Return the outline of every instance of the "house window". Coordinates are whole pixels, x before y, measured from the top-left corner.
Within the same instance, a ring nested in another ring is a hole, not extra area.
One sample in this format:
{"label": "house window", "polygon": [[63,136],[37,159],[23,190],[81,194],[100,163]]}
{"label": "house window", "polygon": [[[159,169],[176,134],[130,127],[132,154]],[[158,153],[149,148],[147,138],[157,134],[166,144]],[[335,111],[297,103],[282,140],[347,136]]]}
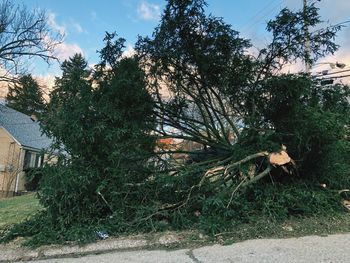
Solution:
{"label": "house window", "polygon": [[41,166],[42,164],[42,159],[40,154],[32,151],[26,150],[25,149],[24,161],[23,170],[25,170],[31,168],[36,168]]}

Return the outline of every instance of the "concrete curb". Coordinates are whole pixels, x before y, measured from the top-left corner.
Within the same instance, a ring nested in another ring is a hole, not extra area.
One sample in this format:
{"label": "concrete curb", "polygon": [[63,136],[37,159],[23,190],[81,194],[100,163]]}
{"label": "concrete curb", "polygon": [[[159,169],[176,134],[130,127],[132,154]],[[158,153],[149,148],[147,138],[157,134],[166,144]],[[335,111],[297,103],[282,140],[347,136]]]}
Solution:
{"label": "concrete curb", "polygon": [[72,257],[81,255],[96,254],[113,251],[120,251],[141,249],[150,248],[157,246],[163,246],[165,247],[176,244],[181,242],[181,238],[173,233],[166,233],[158,238],[151,240],[146,239],[144,236],[137,236],[118,238],[111,238],[93,243],[80,246],[78,245],[68,245],[60,246],[56,245],[48,246],[43,246],[32,250],[27,248],[11,245],[0,245],[0,262],[26,261],[51,258]]}

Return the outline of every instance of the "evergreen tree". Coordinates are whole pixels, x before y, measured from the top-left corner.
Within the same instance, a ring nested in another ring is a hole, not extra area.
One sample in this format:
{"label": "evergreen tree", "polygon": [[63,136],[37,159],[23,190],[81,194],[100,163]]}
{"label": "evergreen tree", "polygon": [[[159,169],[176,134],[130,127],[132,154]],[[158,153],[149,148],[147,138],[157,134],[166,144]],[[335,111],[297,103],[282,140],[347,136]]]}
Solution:
{"label": "evergreen tree", "polygon": [[[114,41],[114,34],[107,34],[107,44],[101,53],[101,62],[97,67],[93,76],[87,68],[87,63],[81,55],[76,55],[62,64],[63,76],[56,79],[55,88],[51,95],[51,99],[43,124],[43,128],[46,133],[57,141],[58,147],[63,145],[70,156],[68,162],[59,163],[52,167],[48,167],[41,183],[40,199],[43,206],[47,208],[47,216],[50,222],[65,229],[69,228],[75,224],[91,224],[114,213],[115,218],[122,216],[121,223],[134,218],[136,210],[131,208],[148,201],[143,194],[142,187],[150,175],[149,162],[154,149],[154,138],[151,133],[153,126],[153,99],[146,89],[145,74],[139,67],[138,57],[126,58],[121,57],[123,46],[119,40]],[[110,58],[114,58],[112,64]]]}
{"label": "evergreen tree", "polygon": [[9,90],[6,99],[8,106],[21,112],[25,114],[30,115],[34,114],[36,115],[40,115],[44,109],[45,104],[44,103],[43,94],[37,81],[29,74],[21,77],[17,83],[9,85]]}
{"label": "evergreen tree", "polygon": [[47,111],[43,120],[43,128],[47,135],[53,138],[59,144],[63,144],[68,152],[73,156],[81,156],[85,148],[81,145],[88,145],[86,133],[91,122],[89,115],[92,96],[92,89],[91,82],[89,79],[90,72],[87,68],[87,63],[81,54],[76,54],[71,58],[63,62],[61,67],[62,71],[62,77],[56,79],[54,89],[50,95],[50,101],[47,106]]}
{"label": "evergreen tree", "polygon": [[[121,38],[115,39],[116,33],[107,33],[105,40],[106,46],[100,51],[101,63],[96,66],[97,86],[95,93],[94,107],[96,111],[96,117],[99,126],[105,127],[103,131],[100,135],[103,135],[104,147],[98,147],[119,152],[118,156],[128,160],[134,164],[132,156],[138,158],[142,156],[141,152],[147,156],[153,151],[153,137],[149,135],[154,127],[153,112],[153,100],[146,88],[145,75],[139,66],[139,61],[137,57],[123,58],[122,56],[123,44],[125,40]],[[103,156],[99,159],[109,159],[110,151],[106,157]]]}
{"label": "evergreen tree", "polygon": [[[263,114],[263,106],[273,108],[273,114],[280,115],[288,104],[301,108],[313,102],[309,98],[297,92],[301,85],[305,93],[311,92],[314,86],[308,76],[298,75],[279,79],[281,68],[285,65],[304,58],[304,25],[306,20],[310,28],[317,28],[321,22],[317,7],[313,4],[308,6],[305,11],[292,11],[286,8],[282,10],[278,16],[267,24],[267,29],[272,35],[272,42],[259,52],[257,58],[249,54],[250,41],[243,38],[220,18],[206,14],[205,9],[206,4],[204,0],[169,0],[159,25],[150,38],[140,38],[136,46],[137,53],[142,56],[149,87],[155,92],[158,125],[155,133],[166,138],[182,139],[200,145],[204,150],[200,155],[205,170],[212,168],[215,159],[219,158],[226,164],[235,163],[243,158],[261,151],[276,151],[285,143],[290,149],[299,147],[286,140],[280,140],[268,136],[281,132],[279,122],[273,122]],[[323,29],[316,30],[310,35],[312,62],[321,57],[334,52],[338,46],[332,41],[341,27],[331,26]],[[287,111],[287,121],[293,128],[293,115]],[[275,100],[269,99],[278,94],[282,95]],[[278,93],[272,87],[280,87]],[[287,99],[281,96],[291,94]],[[164,86],[168,94],[164,96]],[[292,134],[291,130],[282,132]],[[272,83],[267,89],[266,83]],[[187,169],[189,165],[185,164],[183,168]],[[237,168],[233,173],[239,174]],[[165,130],[164,123],[169,127]],[[297,159],[303,158],[298,154]],[[284,90],[287,85],[289,90]],[[212,163],[207,160],[212,159]]]}

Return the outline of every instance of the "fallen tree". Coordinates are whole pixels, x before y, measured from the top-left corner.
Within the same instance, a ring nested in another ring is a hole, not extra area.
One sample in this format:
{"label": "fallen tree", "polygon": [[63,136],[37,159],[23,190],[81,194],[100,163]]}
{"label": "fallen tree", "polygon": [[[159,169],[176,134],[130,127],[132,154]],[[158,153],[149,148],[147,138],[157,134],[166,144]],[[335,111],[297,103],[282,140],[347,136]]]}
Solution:
{"label": "fallen tree", "polygon": [[[328,120],[320,118],[308,125],[308,119],[312,118],[313,112],[328,111],[334,118],[337,114],[328,108],[329,101],[323,90],[305,74],[281,74],[280,70],[284,65],[305,59],[304,35],[306,23],[310,29],[317,27],[321,21],[315,5],[311,5],[305,10],[294,12],[284,8],[276,18],[268,23],[267,30],[272,34],[272,42],[255,56],[249,53],[250,42],[242,37],[220,18],[204,14],[205,1],[199,0],[187,1],[177,0],[169,0],[160,24],[154,31],[152,38],[141,38],[135,47],[147,75],[148,87],[154,96],[157,126],[154,132],[160,139],[169,138],[180,141],[178,149],[158,151],[159,157],[165,163],[169,170],[177,170],[175,174],[201,171],[202,176],[199,185],[209,180],[216,189],[218,184],[239,185],[240,189],[265,177],[276,167],[282,168],[284,172],[291,173],[290,167],[293,171],[310,169],[310,162],[305,160],[308,156],[317,155],[323,135],[306,134],[321,128],[316,126],[326,124]],[[332,41],[341,26],[330,26],[323,29],[310,31],[311,48],[310,64],[328,53],[332,53],[339,47]],[[339,137],[343,135],[348,119],[337,125]],[[187,156],[186,162],[178,162],[174,165],[179,153]],[[280,148],[285,143],[296,162],[291,159],[284,148]],[[346,94],[346,88],[339,86],[333,90]],[[187,149],[186,145],[196,144],[200,150]],[[349,106],[344,99],[339,97],[347,111]]]}
{"label": "fallen tree", "polygon": [[312,60],[335,51],[337,47],[332,41],[340,27],[312,30],[321,21],[313,4],[304,11],[295,12],[285,9],[267,26],[272,38],[271,43],[254,57],[250,51],[251,44],[221,19],[205,13],[205,2],[201,0],[169,0],[161,21],[151,38],[140,38],[136,46],[136,55],[131,58],[122,58],[125,39],[115,39],[116,34],[106,34],[106,46],[100,52],[101,62],[92,74],[86,68],[87,62],[79,55],[62,64],[64,73],[57,81],[48,110],[45,132],[67,147],[72,159],[47,168],[39,195],[46,212],[10,231],[4,240],[14,238],[21,232],[34,237],[34,243],[59,242],[63,240],[92,240],[102,228],[111,233],[197,228],[213,234],[263,218],[267,222],[286,219],[292,216],[309,216],[342,211],[339,194],[328,189],[349,189],[350,151],[349,133],[350,121],[349,88],[343,84],[321,87],[307,74],[281,74],[282,66],[304,58],[304,20],[309,23]]}

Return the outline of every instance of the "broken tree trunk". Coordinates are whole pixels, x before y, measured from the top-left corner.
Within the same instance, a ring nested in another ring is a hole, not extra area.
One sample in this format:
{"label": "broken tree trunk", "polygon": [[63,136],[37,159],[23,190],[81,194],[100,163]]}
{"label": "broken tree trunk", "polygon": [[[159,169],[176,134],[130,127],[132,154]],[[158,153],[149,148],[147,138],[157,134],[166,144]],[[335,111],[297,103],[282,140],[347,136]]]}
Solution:
{"label": "broken tree trunk", "polygon": [[[274,152],[270,153],[266,151],[261,152],[250,155],[244,158],[239,161],[226,165],[210,168],[212,169],[207,170],[202,179],[199,186],[203,185],[204,182],[208,180],[212,183],[221,181],[226,182],[231,179],[232,179],[238,174],[242,175],[241,176],[239,184],[239,188],[245,187],[260,180],[270,173],[273,167],[280,167],[288,173],[288,169],[284,166],[291,163],[294,167],[295,165],[294,161],[290,157],[286,151],[286,147],[282,146],[282,150],[278,152]],[[258,170],[254,164],[250,164],[248,171],[244,175],[240,170],[240,166],[247,163],[252,162],[257,159],[262,157],[266,159],[268,163],[267,167],[260,173],[256,174]],[[234,190],[237,191],[238,189]]]}

